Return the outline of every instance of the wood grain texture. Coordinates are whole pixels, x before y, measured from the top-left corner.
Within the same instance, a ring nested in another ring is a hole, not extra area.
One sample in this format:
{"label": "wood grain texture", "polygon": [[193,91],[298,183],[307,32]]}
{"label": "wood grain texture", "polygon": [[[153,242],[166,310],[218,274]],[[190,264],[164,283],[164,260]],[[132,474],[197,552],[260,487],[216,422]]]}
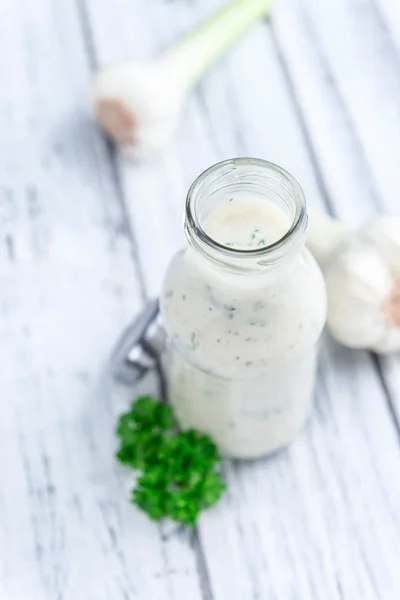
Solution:
{"label": "wood grain texture", "polygon": [[[400,593],[395,558],[400,546],[399,515],[400,488],[397,482],[399,459],[398,432],[387,393],[373,359],[365,353],[347,351],[325,339],[322,355],[316,409],[309,425],[291,448],[267,460],[250,463],[226,463],[229,491],[222,503],[202,518],[198,533],[210,592],[215,599],[349,599],[356,598],[394,600]],[[117,158],[118,168],[149,289],[157,293],[167,259],[177,249],[185,189],[194,177],[211,162],[235,155],[257,155],[273,160],[290,170],[301,181],[310,203],[321,206],[325,203],[355,226],[377,210],[390,188],[377,163],[376,170],[370,169],[372,136],[383,144],[386,125],[380,131],[376,119],[372,133],[352,123],[357,106],[349,107],[350,93],[337,86],[332,74],[330,49],[326,58],[314,33],[310,37],[311,2],[301,1],[278,5],[271,27],[265,24],[255,28],[219,66],[210,73],[189,100],[177,136],[169,148],[145,166],[132,166]],[[110,12],[88,0],[88,14],[99,63],[121,58],[152,55],[216,6],[216,2],[131,2],[120,0],[113,18],[116,36],[106,36]],[[331,1],[319,6],[317,27],[328,26],[329,17],[342,11],[352,20],[361,8]],[[142,230],[153,232],[157,239],[161,228],[162,257]],[[125,37],[130,22],[142,32],[140,39]],[[136,201],[139,188],[149,201],[145,205]],[[366,115],[380,98],[372,96]],[[362,73],[364,86],[368,77],[365,64]],[[347,60],[341,49],[342,64]]]}
{"label": "wood grain texture", "polygon": [[400,50],[400,6],[396,0],[376,0],[376,5],[377,17],[381,23],[382,27],[387,30],[392,42],[396,45],[397,51],[399,54]]}
{"label": "wood grain texture", "polygon": [[124,409],[133,391],[117,389],[104,374],[104,366],[117,334],[142,304],[131,239],[107,146],[88,117],[85,92],[90,71],[80,22],[74,3],[48,0],[18,1],[1,17],[0,90],[0,408],[0,597],[5,600],[96,600],[138,598],[200,598],[200,584],[188,533],[155,527],[128,503],[131,478],[116,464],[113,455],[116,443],[113,432],[116,415]]}
{"label": "wood grain texture", "polygon": [[[327,68],[346,108],[353,129],[364,152],[371,176],[374,180],[381,202],[382,208],[399,214],[399,205],[393,191],[399,187],[400,175],[397,166],[397,153],[400,137],[400,113],[398,102],[400,87],[399,60],[392,41],[378,16],[376,5],[372,0],[340,0],[323,5],[317,0],[303,0],[301,8],[303,19],[307,22]],[[340,36],[335,33],[340,31]]]}

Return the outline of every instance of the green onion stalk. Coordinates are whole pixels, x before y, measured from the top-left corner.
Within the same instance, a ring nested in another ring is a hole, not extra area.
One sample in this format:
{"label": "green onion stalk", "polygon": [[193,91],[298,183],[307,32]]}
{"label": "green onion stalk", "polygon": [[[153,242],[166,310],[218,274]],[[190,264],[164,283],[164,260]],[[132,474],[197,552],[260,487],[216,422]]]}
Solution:
{"label": "green onion stalk", "polygon": [[146,62],[129,61],[110,65],[100,70],[93,79],[90,91],[92,105],[95,118],[105,133],[133,159],[146,159],[165,145],[171,137],[176,127],[183,102],[188,92],[199,80],[202,76],[224,53],[234,41],[256,21],[268,15],[271,4],[271,0],[234,0],[202,23],[156,58]]}

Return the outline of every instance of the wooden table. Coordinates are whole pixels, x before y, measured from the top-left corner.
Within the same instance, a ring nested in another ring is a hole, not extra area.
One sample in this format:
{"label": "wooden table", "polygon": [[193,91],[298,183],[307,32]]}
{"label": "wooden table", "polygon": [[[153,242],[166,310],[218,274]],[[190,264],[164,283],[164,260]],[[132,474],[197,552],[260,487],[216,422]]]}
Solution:
{"label": "wooden table", "polygon": [[[326,336],[322,349],[315,409],[309,423],[292,447],[268,459],[249,463],[227,462],[225,470],[229,490],[220,504],[202,517],[198,528],[192,533],[169,524],[155,525],[128,502],[131,478],[113,459],[115,418],[138,391],[113,384],[104,367],[111,347],[123,327],[158,290],[168,260],[182,242],[183,203],[188,185],[204,168],[224,158],[242,155],[264,157],[285,167],[301,182],[310,205],[325,207],[355,227],[378,211],[399,212],[400,197],[400,9],[397,0],[280,0],[271,22],[258,25],[204,80],[188,101],[176,137],[169,147],[149,163],[129,165],[106,142],[90,118],[85,94],[90,73],[102,63],[128,57],[144,58],[153,55],[218,6],[219,0],[3,0],[0,21],[0,600],[344,600],[397,600],[400,596],[399,560],[400,554],[400,365],[398,357],[378,357],[341,348]],[[146,379],[140,389],[151,389],[155,383]]]}

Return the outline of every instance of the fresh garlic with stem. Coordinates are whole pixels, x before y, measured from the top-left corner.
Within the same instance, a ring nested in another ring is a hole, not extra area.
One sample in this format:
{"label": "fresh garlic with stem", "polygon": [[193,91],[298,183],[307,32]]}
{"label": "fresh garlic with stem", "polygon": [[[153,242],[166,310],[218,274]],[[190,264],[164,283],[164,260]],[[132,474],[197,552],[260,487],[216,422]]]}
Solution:
{"label": "fresh garlic with stem", "polygon": [[129,158],[144,159],[165,145],[174,131],[185,95],[188,91],[236,39],[243,32],[257,19],[267,15],[271,4],[270,0],[234,0],[171,47],[159,57],[147,62],[127,62],[106,67],[95,76],[91,86],[91,96],[94,114],[99,124],[112,140],[121,146]]}
{"label": "fresh garlic with stem", "polygon": [[400,350],[400,217],[381,215],[372,219],[356,232],[349,231],[344,224],[324,214],[310,210],[307,245],[323,269],[328,291],[328,309],[327,324],[333,336],[345,346],[368,349],[380,353],[391,353]]}

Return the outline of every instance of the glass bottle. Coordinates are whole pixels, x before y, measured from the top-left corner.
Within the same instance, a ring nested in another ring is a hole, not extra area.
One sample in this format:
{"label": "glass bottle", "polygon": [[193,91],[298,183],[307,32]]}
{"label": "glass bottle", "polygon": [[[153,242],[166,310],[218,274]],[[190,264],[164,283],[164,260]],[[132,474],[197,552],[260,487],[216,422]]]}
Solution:
{"label": "glass bottle", "polygon": [[241,158],[224,161],[210,168],[197,178],[189,190],[186,203],[185,228],[188,246],[174,257],[166,273],[160,302],[167,338],[166,366],[170,398],[181,428],[195,428],[210,434],[225,455],[241,458],[249,458],[267,454],[291,442],[309,414],[314,390],[317,344],[326,316],[326,295],[324,282],[317,264],[305,247],[307,216],[303,192],[292,176],[274,164],[258,159]]}

